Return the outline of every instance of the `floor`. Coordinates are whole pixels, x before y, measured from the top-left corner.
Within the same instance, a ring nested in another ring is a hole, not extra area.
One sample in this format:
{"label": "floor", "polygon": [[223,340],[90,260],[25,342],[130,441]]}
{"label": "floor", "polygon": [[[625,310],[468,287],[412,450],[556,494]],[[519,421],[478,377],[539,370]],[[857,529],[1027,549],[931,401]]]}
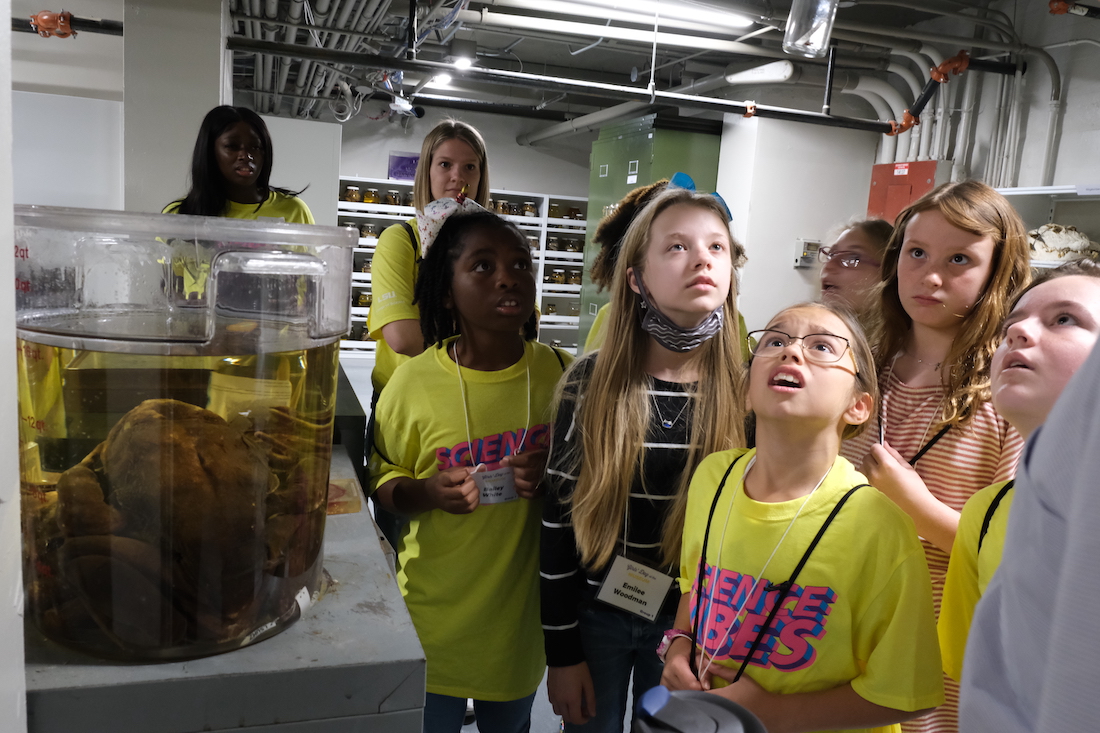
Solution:
{"label": "floor", "polygon": [[[533,706],[530,733],[559,733],[561,721],[560,717],[555,715],[547,696],[545,677],[537,692]],[[462,733],[478,733],[476,723],[462,727]],[[629,718],[624,724],[624,733],[629,733]]]}

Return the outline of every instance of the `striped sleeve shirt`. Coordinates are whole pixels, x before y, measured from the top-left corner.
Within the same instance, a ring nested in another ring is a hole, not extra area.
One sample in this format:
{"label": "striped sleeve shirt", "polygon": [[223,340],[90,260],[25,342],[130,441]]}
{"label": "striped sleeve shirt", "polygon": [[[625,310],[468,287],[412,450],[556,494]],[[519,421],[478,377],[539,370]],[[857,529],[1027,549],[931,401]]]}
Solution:
{"label": "striped sleeve shirt", "polygon": [[[548,666],[570,666],[585,661],[579,626],[580,608],[592,603],[608,568],[585,568],[580,561],[570,516],[569,502],[579,474],[581,438],[576,420],[577,390],[567,387],[555,419],[553,439],[545,483],[547,490],[542,526],[540,572],[542,621]],[[653,380],[647,393],[651,418],[641,462],[642,470],[636,474],[630,490],[627,521],[628,536],[624,537],[620,528],[619,551],[625,546],[630,557],[675,576],[675,569],[661,563],[660,548],[665,517],[673,502],[687,459],[692,394],[682,384]],[[678,600],[675,582],[661,611],[672,614]],[[581,384],[586,383],[592,362],[581,365]],[[615,611],[611,606],[600,606],[605,609]]]}

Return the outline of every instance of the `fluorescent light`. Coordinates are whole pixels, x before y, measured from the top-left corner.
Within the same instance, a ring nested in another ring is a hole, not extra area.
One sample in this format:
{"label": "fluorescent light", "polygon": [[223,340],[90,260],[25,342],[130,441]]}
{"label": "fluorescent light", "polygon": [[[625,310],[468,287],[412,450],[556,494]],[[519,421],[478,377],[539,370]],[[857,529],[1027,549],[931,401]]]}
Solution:
{"label": "fluorescent light", "polygon": [[675,3],[657,0],[603,0],[586,0],[587,4],[638,14],[656,15],[659,23],[660,17],[689,18],[693,21],[733,28],[744,28],[752,25],[756,21],[745,15],[730,11],[722,10],[712,5],[706,5],[686,0]]}
{"label": "fluorescent light", "polygon": [[473,59],[466,57],[456,57],[453,62],[454,67],[461,70],[468,69],[473,65]]}

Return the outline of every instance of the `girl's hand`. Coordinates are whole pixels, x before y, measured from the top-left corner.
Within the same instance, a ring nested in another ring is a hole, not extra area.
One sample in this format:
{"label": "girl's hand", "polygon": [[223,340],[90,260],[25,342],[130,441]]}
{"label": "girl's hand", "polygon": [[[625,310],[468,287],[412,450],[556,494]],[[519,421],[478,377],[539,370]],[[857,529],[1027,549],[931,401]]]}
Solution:
{"label": "girl's hand", "polygon": [[887,444],[874,445],[860,468],[871,484],[891,499],[913,519],[918,534],[946,553],[950,553],[958,527],[959,513],[935,497],[917,472],[897,451]]}
{"label": "girl's hand", "polygon": [[671,690],[703,690],[702,686],[691,670],[689,664],[689,656],[693,651],[694,646],[689,639],[681,638],[674,639],[668,650],[660,683]]}
{"label": "girl's hand", "polygon": [[541,482],[543,477],[548,456],[548,449],[541,449],[531,450],[505,457],[500,462],[502,466],[509,466],[513,468],[516,493],[521,497],[527,499],[535,498],[541,495]]}
{"label": "girl's hand", "polygon": [[[710,692],[735,702],[744,707],[758,717],[770,733],[779,733],[784,730],[783,726],[777,718],[776,712],[782,709],[781,702],[782,696],[767,691],[745,673],[737,682]],[[730,679],[736,674],[736,670],[724,668],[722,670],[729,673]],[[718,672],[714,665],[711,670]],[[724,674],[717,675],[726,678]]]}
{"label": "girl's hand", "polygon": [[906,499],[911,500],[929,492],[927,487],[915,469],[894,449],[886,442],[879,444],[874,444],[864,461],[861,470],[868,479],[870,484],[881,491],[901,506],[905,505]]}
{"label": "girl's hand", "polygon": [[425,480],[424,491],[432,506],[452,514],[472,513],[479,505],[480,493],[474,481],[470,476],[472,470],[467,467],[457,467],[442,471]]}
{"label": "girl's hand", "polygon": [[547,692],[555,714],[560,715],[566,723],[574,725],[583,725],[596,715],[594,687],[590,671],[586,662],[564,667],[548,667]]}

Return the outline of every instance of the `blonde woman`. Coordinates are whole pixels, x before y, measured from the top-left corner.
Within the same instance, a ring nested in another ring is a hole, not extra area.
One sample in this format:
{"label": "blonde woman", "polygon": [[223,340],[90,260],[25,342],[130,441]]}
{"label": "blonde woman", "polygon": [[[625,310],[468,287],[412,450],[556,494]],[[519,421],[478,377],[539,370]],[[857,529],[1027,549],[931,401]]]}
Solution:
{"label": "blonde woman", "polygon": [[742,445],[743,410],[735,394],[742,373],[733,271],[743,261],[743,250],[730,234],[728,212],[718,197],[672,187],[656,196],[638,215],[627,230],[611,285],[611,306],[603,348],[577,362],[563,381],[547,473],[541,555],[542,619],[549,670],[548,692],[555,711],[563,717],[567,730],[622,731],[629,680],[633,674],[635,695],[659,683],[662,666],[654,651],[672,624],[680,595],[671,582],[676,573],[690,475],[704,455]]}

